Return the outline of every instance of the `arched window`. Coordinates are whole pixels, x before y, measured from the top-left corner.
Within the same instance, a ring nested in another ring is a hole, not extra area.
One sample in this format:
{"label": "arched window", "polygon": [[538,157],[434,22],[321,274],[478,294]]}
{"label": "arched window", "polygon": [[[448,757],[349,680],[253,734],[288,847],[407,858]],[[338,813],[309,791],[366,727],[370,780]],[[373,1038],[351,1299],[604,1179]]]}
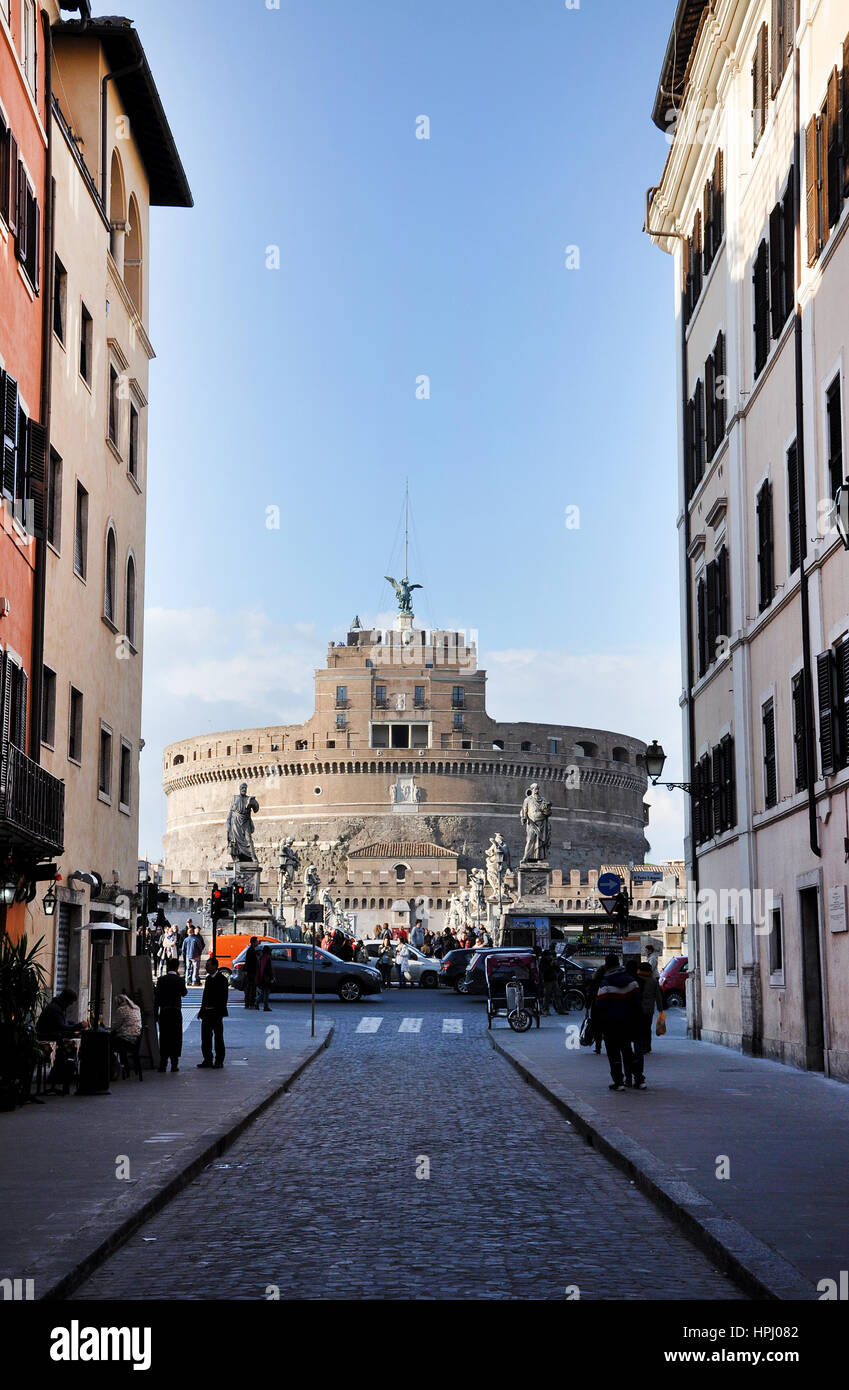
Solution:
{"label": "arched window", "polygon": [[105,561],[104,596],[104,615],[108,621],[114,625],[115,620],[116,598],[116,541],[114,527],[110,524],[107,531]]}
{"label": "arched window", "polygon": [[407,869],[404,864],[397,864],[394,870],[396,878],[396,882],[400,884],[404,882],[406,878]]}
{"label": "arched window", "polygon": [[180,754],[176,754],[173,759],[173,765],[176,765],[184,763],[184,755]]}
{"label": "arched window", "polygon": [[127,558],[126,575],[125,606],[125,634],[131,645],[136,646],[136,586],[135,565],[133,555],[129,554]]}
{"label": "arched window", "polygon": [[612,759],[617,762],[628,763],[630,759],[628,750],[622,747],[614,747],[612,751]]}
{"label": "arched window", "polygon": [[528,741],[522,741],[520,751],[526,752],[531,750],[531,743]]}
{"label": "arched window", "polygon": [[383,910],[384,906],[384,900],[381,896],[378,901],[378,908]]}
{"label": "arched window", "polygon": [[139,316],[143,316],[143,253],[141,235],[141,221],[139,209],[135,196],[130,197],[128,220],[128,225],[124,250],[124,282]]}
{"label": "arched window", "polygon": [[126,211],[126,200],[123,175],[120,159],[117,150],[113,150],[110,169],[110,192],[109,207],[110,229],[110,251],[119,271],[123,276],[124,266],[124,242],[127,216]]}
{"label": "arched window", "polygon": [[376,905],[375,900],[373,897],[370,901],[370,909],[374,909]]}

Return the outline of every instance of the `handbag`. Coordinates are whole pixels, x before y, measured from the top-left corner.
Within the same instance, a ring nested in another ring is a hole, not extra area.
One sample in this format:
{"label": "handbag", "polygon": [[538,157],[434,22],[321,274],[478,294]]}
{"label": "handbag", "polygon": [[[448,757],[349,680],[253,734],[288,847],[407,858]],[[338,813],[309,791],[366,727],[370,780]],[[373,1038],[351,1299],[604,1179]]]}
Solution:
{"label": "handbag", "polygon": [[666,1022],[666,1015],[664,1011],[660,1011],[657,1017],[655,1031],[657,1037],[665,1035],[667,1031]]}
{"label": "handbag", "polygon": [[595,1040],[595,1036],[593,1024],[590,1014],[587,1012],[580,1029],[579,1038],[579,1044],[582,1046],[589,1046],[593,1044]]}

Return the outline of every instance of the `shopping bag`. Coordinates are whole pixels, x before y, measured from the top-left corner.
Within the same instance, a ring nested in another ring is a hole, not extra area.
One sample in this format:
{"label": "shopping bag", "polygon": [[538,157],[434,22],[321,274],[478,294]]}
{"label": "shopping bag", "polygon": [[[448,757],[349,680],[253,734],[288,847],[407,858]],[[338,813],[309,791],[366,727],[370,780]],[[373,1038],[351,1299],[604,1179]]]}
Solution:
{"label": "shopping bag", "polygon": [[667,1031],[666,1022],[666,1013],[662,1011],[658,1013],[656,1023],[655,1032],[657,1037],[665,1035]]}
{"label": "shopping bag", "polygon": [[581,1026],[579,1037],[579,1042],[581,1046],[589,1046],[594,1043],[595,1038],[592,1020],[589,1013],[587,1013]]}

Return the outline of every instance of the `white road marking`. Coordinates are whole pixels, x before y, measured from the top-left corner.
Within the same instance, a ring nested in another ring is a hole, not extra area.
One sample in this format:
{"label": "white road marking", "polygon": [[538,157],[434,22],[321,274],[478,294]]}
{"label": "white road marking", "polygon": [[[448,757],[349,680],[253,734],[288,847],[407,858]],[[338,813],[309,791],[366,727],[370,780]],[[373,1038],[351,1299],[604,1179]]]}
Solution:
{"label": "white road marking", "polygon": [[399,1028],[399,1033],[420,1033],[423,1020],[421,1017],[405,1017],[402,1021]]}
{"label": "white road marking", "polygon": [[165,1132],[160,1134],[152,1136],[144,1141],[146,1143],[168,1143],[185,1136],[183,1132]]}
{"label": "white road marking", "polygon": [[463,1030],[463,1022],[462,1018],[443,1018],[443,1024],[442,1031],[446,1034],[462,1034]]}
{"label": "white road marking", "polygon": [[358,1033],[368,1033],[372,1034],[377,1032],[382,1024],[382,1016],[363,1017],[355,1030]]}

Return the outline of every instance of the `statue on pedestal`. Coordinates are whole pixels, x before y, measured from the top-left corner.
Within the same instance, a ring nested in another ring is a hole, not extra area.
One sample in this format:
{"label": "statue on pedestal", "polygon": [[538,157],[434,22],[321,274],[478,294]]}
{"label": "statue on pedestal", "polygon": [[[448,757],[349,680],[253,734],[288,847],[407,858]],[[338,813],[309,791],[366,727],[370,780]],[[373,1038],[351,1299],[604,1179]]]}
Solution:
{"label": "statue on pedestal", "polygon": [[411,595],[414,590],[422,588],[421,584],[410,584],[406,576],[400,581],[386,575],[387,582],[391,584],[399,603],[399,613],[412,615]]}
{"label": "statue on pedestal", "polygon": [[476,924],[488,918],[488,909],[485,897],[485,889],[486,877],[483,869],[478,868],[471,871],[469,878],[470,908]]}
{"label": "statue on pedestal", "polygon": [[549,821],[552,811],[551,803],[540,794],[538,783],[533,782],[528,789],[520,811],[520,819],[527,832],[522,864],[546,863],[550,839],[550,830]]}
{"label": "statue on pedestal", "polygon": [[500,833],[496,832],[491,838],[486,854],[486,865],[487,881],[492,891],[494,898],[498,899],[502,894],[503,890],[504,875],[511,868],[509,848]]}
{"label": "statue on pedestal", "polygon": [[234,863],[247,862],[256,862],[256,857],[253,840],[253,831],[252,812],[259,812],[259,804],[255,797],[247,795],[247,783],[241,782],[238,794],[232,798],[227,818],[226,829],[228,850]]}
{"label": "statue on pedestal", "polygon": [[279,851],[279,866],[280,886],[283,893],[288,893],[295,881],[295,875],[300,866],[300,858],[298,854],[293,848],[294,836],[284,837],[280,840]]}
{"label": "statue on pedestal", "polygon": [[319,874],[317,868],[313,865],[308,865],[305,870],[303,883],[304,885],[304,893],[302,906],[305,908],[312,905],[316,904],[318,900],[318,890],[320,882]]}

